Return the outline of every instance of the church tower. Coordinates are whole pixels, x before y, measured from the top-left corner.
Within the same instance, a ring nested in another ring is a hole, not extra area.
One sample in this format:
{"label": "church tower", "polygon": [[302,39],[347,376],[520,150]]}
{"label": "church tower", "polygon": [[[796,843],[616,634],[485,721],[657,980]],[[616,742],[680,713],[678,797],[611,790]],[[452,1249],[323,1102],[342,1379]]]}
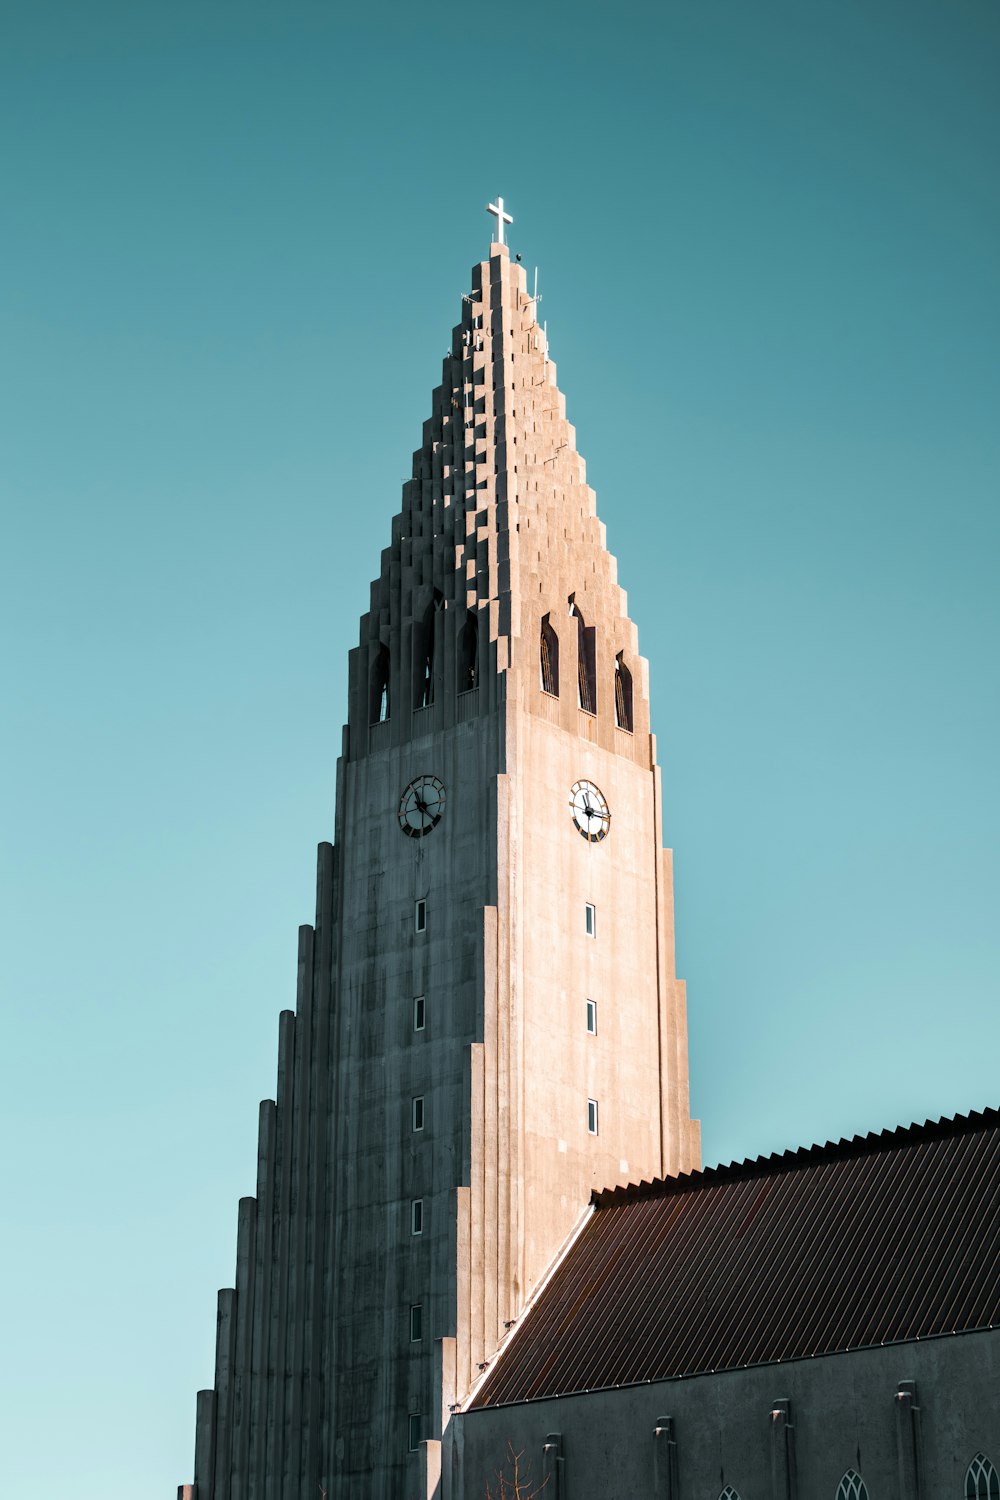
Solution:
{"label": "church tower", "polygon": [[277,1099],[261,1104],[256,1197],[240,1201],[236,1287],[220,1292],[215,1387],[199,1394],[193,1500],[415,1500],[441,1493],[441,1439],[453,1405],[463,1402],[585,1211],[592,1191],[698,1166],[698,1125],[689,1118],[684,985],[675,978],[671,856],[662,846],[660,777],[649,725],[648,677],[532,300],[504,241],[503,200],[497,200],[497,240],[473,273],[423,435],[350,661],[348,718],[337,775],[335,843],[320,845],[316,926],[301,928],[296,1009],[280,1016]]}

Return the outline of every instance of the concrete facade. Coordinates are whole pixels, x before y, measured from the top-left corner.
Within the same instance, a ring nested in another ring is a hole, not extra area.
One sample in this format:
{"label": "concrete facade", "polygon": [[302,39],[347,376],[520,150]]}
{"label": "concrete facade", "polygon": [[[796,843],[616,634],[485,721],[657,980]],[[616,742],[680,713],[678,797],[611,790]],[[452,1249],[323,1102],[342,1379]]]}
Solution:
{"label": "concrete facade", "polygon": [[[280,1017],[277,1099],[261,1104],[256,1196],[240,1202],[236,1286],[220,1293],[215,1382],[199,1399],[193,1500],[422,1499],[448,1481],[448,1424],[578,1220],[593,1189],[697,1167],[700,1141],[689,1113],[684,985],[675,978],[671,855],[662,848],[662,794],[649,720],[648,676],[522,269],[496,244],[474,273],[392,533],[350,663],[349,712],[338,769],[335,843],[320,846],[316,925],[301,929],[296,1010]],[[405,788],[420,776],[436,777],[446,796],[441,820],[421,838],[404,833],[397,815]],[[606,838],[584,839],[570,812],[570,790],[580,779],[595,784],[611,811]]]}
{"label": "concrete facade", "polygon": [[521,1500],[538,1490],[547,1500],[718,1500],[729,1488],[744,1500],[837,1500],[841,1481],[850,1469],[864,1480],[869,1500],[965,1500],[968,1469],[980,1453],[1000,1466],[1000,1330],[989,1330],[791,1362],[471,1411],[451,1423],[444,1500],[480,1500],[502,1471],[511,1476],[510,1452],[521,1454],[520,1471],[525,1487]]}

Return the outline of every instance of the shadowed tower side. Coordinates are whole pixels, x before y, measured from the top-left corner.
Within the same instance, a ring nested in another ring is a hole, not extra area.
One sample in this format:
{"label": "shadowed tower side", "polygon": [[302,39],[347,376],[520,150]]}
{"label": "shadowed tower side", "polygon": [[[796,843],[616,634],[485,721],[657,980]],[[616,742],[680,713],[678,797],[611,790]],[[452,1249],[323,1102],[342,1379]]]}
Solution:
{"label": "shadowed tower side", "polygon": [[278,1098],[261,1106],[257,1195],[240,1203],[236,1289],[220,1293],[215,1389],[199,1394],[196,1500],[420,1496],[435,1491],[449,1406],[463,1400],[597,1189],[698,1164],[698,1128],[689,1116],[684,990],[674,973],[671,858],[662,848],[660,782],[649,725],[648,676],[524,276],[500,241],[474,270],[433,404],[350,661],[348,721],[338,768],[335,844],[320,846],[316,927],[301,929],[297,1010],[280,1018]]}

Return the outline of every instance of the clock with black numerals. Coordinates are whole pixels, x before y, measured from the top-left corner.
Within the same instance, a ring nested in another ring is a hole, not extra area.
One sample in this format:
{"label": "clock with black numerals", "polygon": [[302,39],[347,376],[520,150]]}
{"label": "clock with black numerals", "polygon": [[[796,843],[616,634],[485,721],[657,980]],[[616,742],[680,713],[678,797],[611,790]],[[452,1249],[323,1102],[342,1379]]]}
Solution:
{"label": "clock with black numerals", "polygon": [[582,836],[592,843],[603,840],[610,830],[611,815],[607,801],[600,789],[590,780],[578,780],[572,787],[569,801],[574,824]]}
{"label": "clock with black numerals", "polygon": [[399,825],[403,833],[413,838],[420,838],[430,833],[440,821],[445,807],[445,788],[437,777],[425,775],[416,778],[406,787],[400,799],[398,814]]}

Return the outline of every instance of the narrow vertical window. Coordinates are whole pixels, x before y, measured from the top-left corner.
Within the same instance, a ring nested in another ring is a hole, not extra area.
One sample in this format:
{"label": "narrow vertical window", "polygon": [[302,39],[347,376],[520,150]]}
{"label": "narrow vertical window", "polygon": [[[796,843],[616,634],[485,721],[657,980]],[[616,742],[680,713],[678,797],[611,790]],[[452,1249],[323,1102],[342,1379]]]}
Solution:
{"label": "narrow vertical window", "polygon": [[585,907],[585,929],[587,936],[596,937],[596,909],[593,904],[587,903]]}
{"label": "narrow vertical window", "polygon": [[414,706],[419,709],[429,707],[433,702],[434,622],[433,608],[429,607],[421,623],[414,632],[415,678]]}
{"label": "narrow vertical window", "polygon": [[421,933],[426,930],[426,899],[418,899],[415,903],[415,928],[416,932]]}
{"label": "narrow vertical window", "polygon": [[424,1100],[423,1096],[415,1096],[412,1100],[412,1128],[414,1132],[421,1131],[424,1129]]}
{"label": "narrow vertical window", "polygon": [[408,1419],[408,1450],[413,1453],[419,1450],[422,1439],[422,1417],[420,1413],[410,1413]]}
{"label": "narrow vertical window", "polygon": [[979,1451],[973,1459],[967,1472],[965,1484],[965,1500],[1000,1500],[1000,1482],[996,1471],[989,1458]]}
{"label": "narrow vertical window", "polygon": [[374,724],[386,721],[390,715],[389,687],[390,679],[390,659],[388,647],[382,642],[374,655],[371,666],[369,685],[369,723]]}
{"label": "narrow vertical window", "polygon": [[411,1201],[411,1235],[420,1235],[423,1231],[423,1200],[418,1198]]}
{"label": "narrow vertical window", "polygon": [[598,1132],[598,1102],[593,1099],[588,1099],[587,1108],[587,1126],[589,1134],[597,1136]]}
{"label": "narrow vertical window", "polygon": [[425,1027],[425,996],[419,996],[414,998],[413,1003],[413,1028],[414,1032],[424,1031]]}
{"label": "narrow vertical window", "polygon": [[422,1304],[411,1305],[409,1316],[410,1338],[410,1342],[421,1342],[423,1337],[422,1318]]}
{"label": "narrow vertical window", "polygon": [[547,613],[542,619],[540,637],[540,684],[543,691],[553,696],[559,696],[559,646],[558,637],[550,621],[550,617]]}
{"label": "narrow vertical window", "polygon": [[616,659],[615,678],[615,699],[616,723],[619,728],[628,732],[633,732],[633,707],[632,676],[623,659],[623,653],[619,652]]}
{"label": "narrow vertical window", "polygon": [[575,595],[569,599],[570,613],[577,620],[578,670],[578,705],[586,713],[597,714],[596,676],[596,634],[593,627],[587,627],[583,616],[575,602]]}
{"label": "narrow vertical window", "polygon": [[597,1006],[595,1001],[588,999],[586,1002],[586,1028],[588,1033],[592,1035],[597,1035]]}
{"label": "narrow vertical window", "polygon": [[478,685],[478,616],[470,610],[459,635],[457,656],[458,660],[458,689],[459,693],[474,690]]}
{"label": "narrow vertical window", "polygon": [[444,606],[443,594],[435,588],[433,597],[418,625],[415,621],[413,632],[414,654],[414,707],[418,709],[431,706],[434,701],[434,674],[437,628],[436,615]]}

